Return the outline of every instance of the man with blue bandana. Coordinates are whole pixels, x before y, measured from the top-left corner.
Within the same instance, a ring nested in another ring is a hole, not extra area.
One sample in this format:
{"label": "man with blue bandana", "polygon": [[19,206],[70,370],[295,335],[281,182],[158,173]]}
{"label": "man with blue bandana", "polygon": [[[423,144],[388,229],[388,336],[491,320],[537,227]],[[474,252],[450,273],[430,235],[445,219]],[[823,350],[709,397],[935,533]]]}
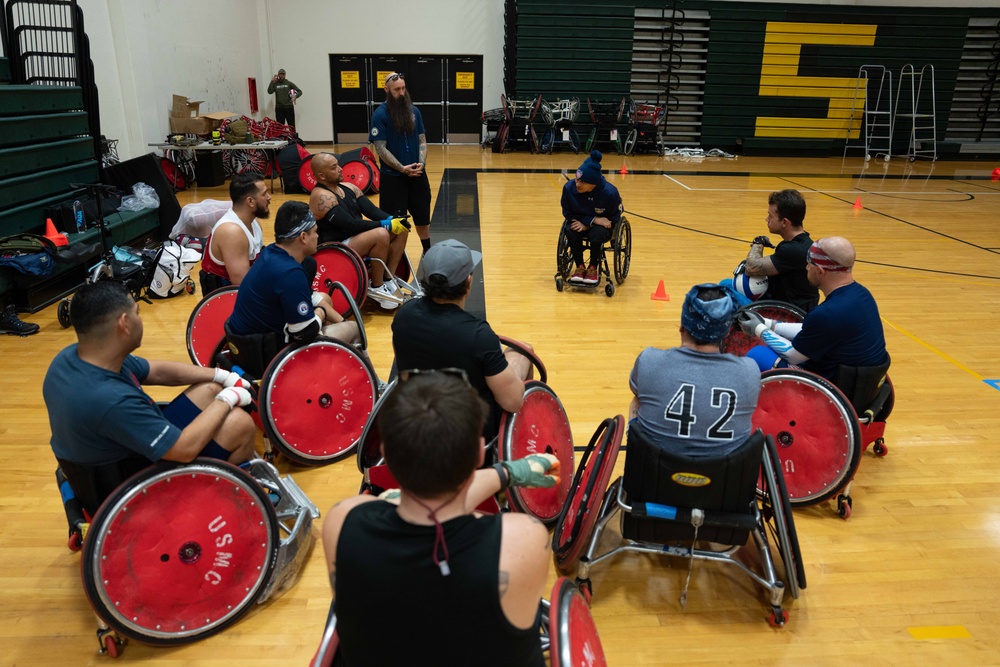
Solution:
{"label": "man with blue bandana", "polygon": [[756,407],[761,385],[759,368],[752,360],[720,352],[720,344],[729,331],[737,306],[728,291],[717,283],[693,286],[687,294],[682,308],[680,332],[681,346],[669,349],[646,348],[637,358],[629,378],[630,388],[635,395],[630,406],[630,419],[636,419],[656,445],[682,456],[703,457],[724,455],[738,448],[752,433],[751,417]]}

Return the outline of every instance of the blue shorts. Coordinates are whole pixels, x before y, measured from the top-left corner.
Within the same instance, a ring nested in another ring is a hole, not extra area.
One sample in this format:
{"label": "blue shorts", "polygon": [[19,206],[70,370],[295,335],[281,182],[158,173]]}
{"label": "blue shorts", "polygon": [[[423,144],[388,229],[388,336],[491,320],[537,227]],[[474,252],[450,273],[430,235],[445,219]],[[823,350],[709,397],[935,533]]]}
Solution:
{"label": "blue shorts", "polygon": [[[161,412],[166,419],[182,430],[201,414],[200,408],[192,402],[188,396],[183,393],[175,398],[170,404],[161,408]],[[212,439],[198,455],[227,461],[231,453]]]}

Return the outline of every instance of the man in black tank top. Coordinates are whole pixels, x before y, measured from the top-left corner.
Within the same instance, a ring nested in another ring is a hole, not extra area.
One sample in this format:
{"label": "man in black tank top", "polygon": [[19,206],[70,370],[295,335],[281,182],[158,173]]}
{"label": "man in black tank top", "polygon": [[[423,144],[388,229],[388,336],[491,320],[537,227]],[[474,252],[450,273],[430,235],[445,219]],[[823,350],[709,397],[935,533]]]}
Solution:
{"label": "man in black tank top", "polygon": [[[341,655],[347,665],[465,665],[515,667],[544,665],[538,631],[539,607],[551,559],[548,529],[530,515],[515,513],[480,516],[473,511],[481,502],[507,486],[554,486],[557,460],[552,455],[535,455],[483,469],[484,441],[480,434],[487,406],[455,368],[436,371],[401,371],[399,382],[377,415],[386,463],[400,485],[398,504],[368,496],[351,497],[331,508],[323,526],[324,547],[334,596]],[[371,615],[375,608],[390,610],[388,614]]]}
{"label": "man in black tank top", "polygon": [[321,152],[312,158],[311,164],[317,183],[310,196],[309,207],[318,222],[320,243],[333,242],[345,243],[361,256],[380,260],[370,262],[370,295],[386,310],[397,308],[399,302],[383,298],[397,292],[391,280],[386,281],[385,267],[394,274],[405,250],[408,236],[409,223],[403,218],[394,217],[378,208],[353,184],[344,182],[342,170],[337,155]]}

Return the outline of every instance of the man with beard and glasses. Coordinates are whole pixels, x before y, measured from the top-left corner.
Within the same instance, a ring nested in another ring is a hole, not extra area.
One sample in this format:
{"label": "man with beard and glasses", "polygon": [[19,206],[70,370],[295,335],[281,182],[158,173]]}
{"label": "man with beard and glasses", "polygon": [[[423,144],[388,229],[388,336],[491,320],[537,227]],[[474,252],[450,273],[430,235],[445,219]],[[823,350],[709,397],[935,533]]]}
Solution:
{"label": "man with beard and glasses", "polygon": [[261,175],[247,172],[233,176],[229,187],[232,206],[213,226],[203,257],[200,278],[203,295],[225,285],[239,285],[262,249],[263,243],[262,229],[257,219],[269,218],[271,196]]}
{"label": "man with beard and glasses", "polygon": [[384,84],[387,100],[377,108],[372,117],[369,141],[373,143],[380,160],[380,209],[396,216],[404,216],[408,212],[415,226],[425,254],[430,247],[430,209],[431,195],[429,182],[425,170],[427,148],[425,131],[420,111],[412,104],[402,73],[393,73],[387,77]]}

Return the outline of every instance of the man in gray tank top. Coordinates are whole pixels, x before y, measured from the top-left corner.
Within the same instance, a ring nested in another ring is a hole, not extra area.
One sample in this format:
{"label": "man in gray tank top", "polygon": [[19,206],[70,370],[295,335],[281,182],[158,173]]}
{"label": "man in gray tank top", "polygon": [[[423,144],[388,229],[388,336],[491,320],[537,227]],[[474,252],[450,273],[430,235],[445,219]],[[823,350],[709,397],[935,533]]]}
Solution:
{"label": "man in gray tank top", "polygon": [[718,456],[734,450],[749,437],[752,431],[751,417],[755,409],[761,386],[759,369],[751,359],[720,353],[719,345],[729,331],[737,306],[725,289],[715,284],[695,285],[687,294],[682,308],[680,332],[681,346],[669,349],[646,348],[637,358],[629,378],[630,388],[635,395],[630,405],[630,419],[637,419],[656,444],[682,456]]}

